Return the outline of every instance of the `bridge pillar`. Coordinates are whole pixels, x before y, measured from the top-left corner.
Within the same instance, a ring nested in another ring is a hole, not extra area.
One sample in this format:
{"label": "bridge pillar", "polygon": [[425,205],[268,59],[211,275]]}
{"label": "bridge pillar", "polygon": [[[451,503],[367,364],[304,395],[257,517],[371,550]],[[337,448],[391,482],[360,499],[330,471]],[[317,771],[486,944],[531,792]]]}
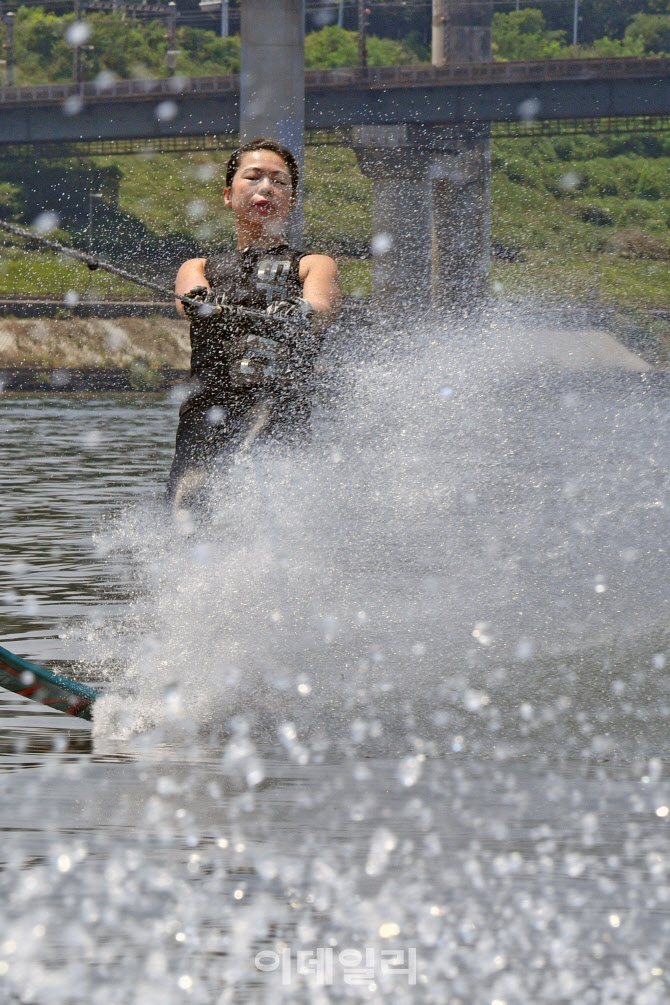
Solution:
{"label": "bridge pillar", "polygon": [[430,304],[439,310],[468,309],[487,294],[489,265],[489,150],[485,132],[471,131],[403,125],[389,126],[366,126],[353,129],[353,145],[362,172],[373,179],[373,288],[380,307],[394,312],[405,303]]}
{"label": "bridge pillar", "polygon": [[353,129],[353,144],[361,171],[373,180],[373,289],[381,309],[395,312],[405,304],[427,304],[430,295],[431,247],[431,214],[429,168],[431,158],[414,126],[402,124],[391,126],[364,126]]}
{"label": "bridge pillar", "polygon": [[487,295],[490,269],[490,149],[487,128],[452,131],[451,141],[445,141],[443,151],[434,153],[429,168],[433,214],[432,245],[432,304],[439,310],[462,310],[472,308]]}
{"label": "bridge pillar", "polygon": [[[240,140],[245,142],[260,136],[273,137],[292,151],[302,168],[304,160],[304,0],[242,0],[241,9]],[[292,218],[291,239],[297,243],[302,239],[302,201],[300,193]]]}
{"label": "bridge pillar", "polygon": [[[442,150],[432,157],[430,169],[433,222],[432,249],[432,304],[439,309],[467,309],[487,295],[490,264],[490,146],[488,126],[457,128],[443,131],[445,138]],[[444,6],[443,61],[445,65],[487,62],[491,60],[491,0],[452,0]],[[440,54],[433,53],[433,61],[438,63]]]}
{"label": "bridge pillar", "polygon": [[[373,287],[380,306],[393,310],[409,300],[431,305],[440,311],[470,309],[487,295],[490,260],[490,152],[487,126],[444,128],[405,124],[392,126],[367,126],[354,129],[353,144],[361,170],[373,180]],[[491,0],[452,0],[434,4],[435,23],[433,62],[437,65],[488,61],[491,56]]]}

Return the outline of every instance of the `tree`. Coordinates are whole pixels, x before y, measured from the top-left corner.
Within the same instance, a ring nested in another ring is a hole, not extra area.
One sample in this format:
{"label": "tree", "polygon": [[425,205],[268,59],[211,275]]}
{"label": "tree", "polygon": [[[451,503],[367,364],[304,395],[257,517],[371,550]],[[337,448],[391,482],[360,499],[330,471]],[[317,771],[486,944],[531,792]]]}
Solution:
{"label": "tree", "polygon": [[667,15],[669,9],[668,0],[580,0],[579,10],[580,14],[580,41],[584,44],[589,44],[605,36],[612,38],[622,38],[631,19],[638,13]]}
{"label": "tree", "polygon": [[[334,26],[327,26],[321,30],[307,35],[305,43],[305,64],[307,69],[333,68],[358,65],[357,33]],[[369,36],[367,40],[367,48],[368,64],[372,66],[407,65],[417,62],[417,56],[397,41]]]}
{"label": "tree", "polygon": [[526,8],[505,14],[494,13],[492,25],[492,44],[493,58],[499,60],[530,60],[553,59],[569,56],[570,52],[565,45],[565,31],[548,31],[543,13],[538,9]]}
{"label": "tree", "polygon": [[585,54],[590,57],[606,58],[619,57],[642,57],[645,55],[644,46],[641,40],[625,38],[623,39],[613,39],[606,37],[593,41],[593,44],[586,49]]}
{"label": "tree", "polygon": [[662,53],[670,53],[670,14],[663,15],[644,13],[634,15],[625,32],[624,41],[641,46],[643,54]]}

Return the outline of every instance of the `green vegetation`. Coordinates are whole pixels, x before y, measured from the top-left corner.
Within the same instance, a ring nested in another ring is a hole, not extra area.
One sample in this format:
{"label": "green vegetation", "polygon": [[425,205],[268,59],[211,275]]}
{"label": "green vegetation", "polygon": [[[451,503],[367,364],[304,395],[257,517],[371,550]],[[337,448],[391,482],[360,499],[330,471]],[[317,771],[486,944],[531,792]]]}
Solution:
{"label": "green vegetation", "polygon": [[[329,26],[320,31],[309,34],[306,39],[305,48],[305,64],[307,69],[333,68],[347,66],[354,66],[358,64],[358,46],[356,33],[333,26]],[[371,36],[367,40],[367,61],[370,66],[408,65],[419,61],[418,57],[411,47],[394,40]]]}
{"label": "green vegetation", "polygon": [[495,142],[492,160],[492,239],[498,257],[493,276],[504,294],[541,296],[579,303],[599,302],[612,307],[670,308],[670,286],[668,282],[670,255],[670,137],[656,138],[579,137]]}
{"label": "green vegetation", "polygon": [[[493,58],[501,60],[553,59],[580,56],[639,56],[670,52],[670,7],[666,0],[653,1],[650,12],[634,12],[620,37],[604,36],[574,49],[566,43],[566,31],[549,28],[542,10],[531,8],[493,15]],[[90,12],[84,18],[90,34],[80,48],[80,70],[83,80],[94,80],[101,74],[118,78],[166,77],[168,40],[164,20],[133,20],[120,13]],[[72,47],[66,38],[74,19],[74,14],[56,15],[38,7],[18,7],[15,22],[15,75],[17,84],[63,82],[72,80]],[[240,72],[240,41],[238,36],[222,39],[213,32],[185,26],[176,28],[177,73],[190,76]],[[306,36],[305,59],[308,69],[358,65],[357,33],[331,25]],[[368,65],[405,65],[429,60],[429,51],[411,32],[403,39],[367,37]]]}
{"label": "green vegetation", "polygon": [[639,57],[667,54],[670,50],[670,6],[667,13],[660,14],[638,13],[633,15],[621,38],[602,37],[591,42],[587,45],[572,46],[567,44],[565,30],[549,30],[543,12],[533,7],[507,13],[494,13],[492,22],[493,56],[494,60],[529,60],[586,57]]}
{"label": "green vegetation", "polygon": [[539,9],[527,8],[506,14],[497,12],[493,14],[492,31],[493,40],[492,44],[493,58],[497,60],[526,60],[553,59],[572,54],[565,46],[565,31],[547,31],[544,15]]}
{"label": "green vegetation", "polygon": [[[80,72],[83,80],[95,80],[101,72],[113,78],[165,77],[167,73],[167,50],[166,25],[162,20],[138,21],[125,19],[119,14],[89,12],[84,20],[91,34],[80,50]],[[18,7],[15,26],[15,80],[17,84],[64,82],[72,80],[72,47],[66,39],[74,20],[72,13],[61,16],[45,12],[41,7]],[[222,39],[210,31],[185,26],[177,29],[175,40],[177,51],[176,73],[187,76],[204,76],[240,72],[240,40],[238,36]],[[307,68],[325,68],[355,65],[358,61],[356,33],[331,26],[306,36],[305,59]],[[417,62],[418,58],[411,45],[407,46],[398,41],[371,36],[367,41],[368,65],[404,65]]]}

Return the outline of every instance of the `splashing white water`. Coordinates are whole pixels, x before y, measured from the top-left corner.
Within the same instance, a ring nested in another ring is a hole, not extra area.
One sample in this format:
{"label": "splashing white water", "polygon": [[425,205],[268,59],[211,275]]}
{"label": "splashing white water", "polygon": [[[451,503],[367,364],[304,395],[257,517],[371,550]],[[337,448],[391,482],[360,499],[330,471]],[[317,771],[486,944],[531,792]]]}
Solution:
{"label": "splashing white water", "polygon": [[315,409],[312,438],[298,445],[260,445],[225,473],[212,494],[211,522],[201,526],[158,509],[133,511],[100,540],[101,547],[132,549],[141,581],[126,636],[118,642],[134,695],[131,703],[111,690],[96,710],[96,729],[101,736],[179,720],[197,727],[225,726],[236,712],[345,731],[357,716],[366,721],[408,701],[423,704],[455,680],[463,692],[477,693],[484,667],[507,660],[528,677],[537,658],[572,652],[656,627],[667,613],[667,596],[658,587],[667,540],[665,463],[668,439],[668,402],[654,396],[643,374],[621,369],[623,350],[611,349],[615,365],[605,372],[601,336],[590,360],[585,336],[538,334],[538,325],[501,315],[459,327],[443,325],[420,331],[373,330],[344,344],[330,361],[341,391],[324,395]]}

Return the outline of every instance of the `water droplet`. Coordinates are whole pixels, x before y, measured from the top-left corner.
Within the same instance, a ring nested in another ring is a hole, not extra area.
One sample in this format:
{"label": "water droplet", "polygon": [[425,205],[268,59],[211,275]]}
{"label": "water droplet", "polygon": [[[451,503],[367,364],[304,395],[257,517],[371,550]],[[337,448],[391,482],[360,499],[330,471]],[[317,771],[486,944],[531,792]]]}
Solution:
{"label": "water droplet", "polygon": [[541,108],[541,102],[536,98],[530,98],[521,102],[518,107],[518,112],[519,118],[523,121],[532,121],[537,118]]}
{"label": "water droplet", "polygon": [[280,740],[284,745],[295,740],[297,736],[297,733],[294,724],[290,722],[286,722],[279,725],[278,733]]}
{"label": "water droplet", "polygon": [[58,228],[60,219],[56,212],[48,210],[38,214],[32,222],[32,226],[40,235],[48,235]]}
{"label": "water droplet", "polygon": [[94,83],[97,91],[100,92],[111,89],[118,78],[114,72],[109,70],[103,70],[94,78]]}
{"label": "water droplet", "polygon": [[367,876],[377,876],[382,874],[385,870],[388,864],[390,856],[397,845],[397,840],[394,834],[388,829],[384,827],[379,827],[373,834],[371,840],[365,867]]}
{"label": "water droplet", "polygon": [[84,432],[80,438],[80,443],[83,450],[88,451],[94,451],[99,448],[103,440],[102,433],[97,429],[91,429]]}
{"label": "water droplet", "polygon": [[490,625],[485,622],[477,622],[471,634],[482,647],[489,647],[493,644],[494,638]]}
{"label": "water droplet", "polygon": [[170,401],[180,406],[189,397],[190,392],[187,386],[183,384],[177,384],[170,389],[169,396]]}
{"label": "water droplet", "polygon": [[517,658],[522,661],[526,661],[532,658],[534,654],[534,646],[532,642],[526,638],[522,638],[518,644],[516,652]]}
{"label": "water droplet", "polygon": [[568,171],[559,178],[559,187],[565,191],[571,191],[577,188],[581,180],[581,176],[575,171]]}
{"label": "water droplet", "polygon": [[31,617],[35,617],[39,613],[40,607],[37,597],[34,595],[28,595],[24,597],[22,604],[22,609],[26,616]]}
{"label": "water droplet", "polygon": [[82,96],[78,94],[67,97],[62,105],[62,111],[65,116],[72,117],[80,114],[84,107],[84,101]]}
{"label": "water droplet", "polygon": [[83,45],[91,38],[91,26],[86,21],[73,21],[67,28],[65,32],[65,38],[69,45],[76,47]]}
{"label": "water droplet", "polygon": [[383,256],[389,251],[393,243],[393,238],[387,233],[381,232],[373,236],[371,243],[371,251],[374,256]]}
{"label": "water droplet", "polygon": [[188,203],[186,210],[187,216],[194,220],[199,220],[206,215],[208,208],[208,204],[204,200],[198,199],[194,199]]}
{"label": "water droplet", "polygon": [[189,78],[182,75],[175,75],[169,79],[168,84],[170,90],[176,94],[180,94],[184,92],[189,83]]}
{"label": "water droplet", "polygon": [[406,787],[411,787],[416,784],[421,775],[423,767],[423,760],[419,757],[410,756],[401,760],[398,766],[397,772],[397,776],[402,785]]}
{"label": "water droplet", "polygon": [[225,418],[225,412],[223,408],[219,406],[213,406],[207,411],[206,416],[207,422],[213,426],[217,426],[222,424]]}
{"label": "water droplet", "polygon": [[210,163],[206,163],[197,166],[193,173],[196,180],[205,183],[212,181],[216,176],[216,169],[214,165]]}
{"label": "water droplet", "polygon": [[155,109],[155,116],[158,121],[163,121],[167,122],[175,119],[178,113],[178,107],[177,103],[171,100],[166,100],[158,104]]}

